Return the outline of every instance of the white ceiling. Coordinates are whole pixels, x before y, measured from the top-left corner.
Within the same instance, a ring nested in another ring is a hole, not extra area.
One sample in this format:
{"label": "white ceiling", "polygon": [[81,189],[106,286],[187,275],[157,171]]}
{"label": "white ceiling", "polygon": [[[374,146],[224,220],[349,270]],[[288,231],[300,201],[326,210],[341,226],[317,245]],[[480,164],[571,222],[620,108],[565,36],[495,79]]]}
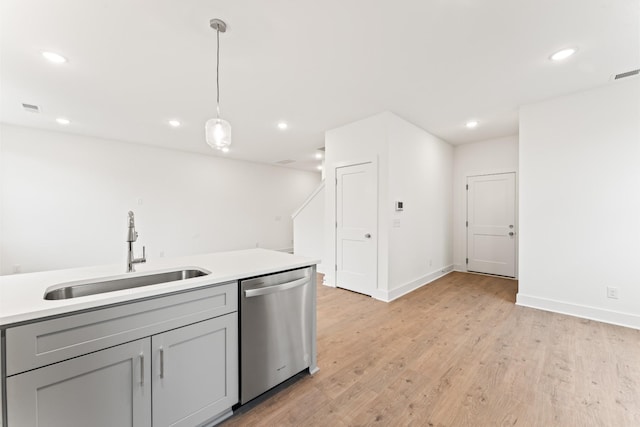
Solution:
{"label": "white ceiling", "polygon": [[[517,133],[519,105],[611,83],[611,75],[640,67],[640,0],[163,0],[1,0],[0,120],[6,123],[82,134],[216,155],[204,142],[204,122],[215,114],[215,31],[209,28],[209,18],[225,19],[230,30],[221,36],[221,115],[233,125],[233,145],[228,157],[270,163],[285,159],[297,160],[289,166],[314,169],[313,150],[324,145],[324,131],[388,109],[454,145]],[[547,58],[558,49],[573,46],[580,51],[564,63],[554,63]],[[55,51],[70,59],[65,65],[53,65],[40,57],[43,50]],[[24,112],[21,102],[40,105],[41,114]],[[481,121],[477,129],[469,130],[463,125],[471,118]],[[54,120],[63,115],[73,122],[63,129]],[[174,130],[165,123],[175,117],[184,125]],[[280,119],[290,123],[287,132],[275,128]]]}

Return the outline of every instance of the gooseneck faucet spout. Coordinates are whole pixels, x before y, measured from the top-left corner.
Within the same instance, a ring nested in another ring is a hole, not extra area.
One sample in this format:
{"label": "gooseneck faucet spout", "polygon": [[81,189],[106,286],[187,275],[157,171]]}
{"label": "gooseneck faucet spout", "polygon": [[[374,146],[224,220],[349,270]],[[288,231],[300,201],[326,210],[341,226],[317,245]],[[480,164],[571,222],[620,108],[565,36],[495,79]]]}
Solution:
{"label": "gooseneck faucet spout", "polygon": [[143,254],[141,258],[135,258],[134,253],[133,246],[133,242],[137,241],[138,234],[135,230],[135,225],[134,214],[131,210],[128,213],[128,231],[126,240],[128,243],[127,266],[127,272],[134,272],[135,270],[134,265],[138,263],[146,263],[146,253],[145,246],[143,246]]}

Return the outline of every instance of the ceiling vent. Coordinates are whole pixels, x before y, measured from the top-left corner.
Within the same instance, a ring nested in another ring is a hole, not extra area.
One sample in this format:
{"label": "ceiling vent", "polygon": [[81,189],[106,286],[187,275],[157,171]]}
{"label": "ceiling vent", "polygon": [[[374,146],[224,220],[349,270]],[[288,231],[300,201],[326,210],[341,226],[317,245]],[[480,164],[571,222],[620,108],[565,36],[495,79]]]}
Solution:
{"label": "ceiling vent", "polygon": [[640,69],[637,69],[633,70],[615,75],[614,80],[616,80],[632,76],[640,74]]}
{"label": "ceiling vent", "polygon": [[279,164],[284,165],[292,163],[293,163],[296,161],[289,159],[285,160],[283,160],[275,162],[275,163]]}
{"label": "ceiling vent", "polygon": [[22,106],[25,111],[27,111],[35,113],[39,113],[40,111],[39,107],[36,105],[24,103],[22,103]]}

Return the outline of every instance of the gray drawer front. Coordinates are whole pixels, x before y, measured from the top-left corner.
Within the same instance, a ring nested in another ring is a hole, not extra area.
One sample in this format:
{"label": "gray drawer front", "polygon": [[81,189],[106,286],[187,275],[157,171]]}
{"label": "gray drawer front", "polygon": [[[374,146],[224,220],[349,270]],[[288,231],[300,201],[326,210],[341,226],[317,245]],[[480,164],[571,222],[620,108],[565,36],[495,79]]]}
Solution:
{"label": "gray drawer front", "polygon": [[34,323],[7,329],[6,334],[6,367],[8,376],[123,343],[200,321],[237,311],[237,281],[226,284],[133,303]]}

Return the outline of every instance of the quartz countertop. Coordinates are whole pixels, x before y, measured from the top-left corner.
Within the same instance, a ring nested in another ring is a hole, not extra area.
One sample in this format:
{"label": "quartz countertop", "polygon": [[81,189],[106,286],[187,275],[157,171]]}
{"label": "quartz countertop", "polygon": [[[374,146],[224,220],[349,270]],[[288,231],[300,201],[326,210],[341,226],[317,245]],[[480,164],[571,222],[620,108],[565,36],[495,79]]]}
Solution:
{"label": "quartz countertop", "polygon": [[[125,262],[115,265],[109,265],[0,276],[0,327],[5,327],[11,324],[57,315],[150,297],[220,283],[318,264],[318,260],[265,249],[255,249],[194,255],[175,258],[163,258],[150,260],[143,264],[136,264],[136,273],[125,273]],[[178,281],[62,300],[45,300],[44,295],[49,288],[54,288],[65,283],[102,278],[118,278],[132,275],[173,270],[180,268],[199,268],[211,271],[209,275]]]}

